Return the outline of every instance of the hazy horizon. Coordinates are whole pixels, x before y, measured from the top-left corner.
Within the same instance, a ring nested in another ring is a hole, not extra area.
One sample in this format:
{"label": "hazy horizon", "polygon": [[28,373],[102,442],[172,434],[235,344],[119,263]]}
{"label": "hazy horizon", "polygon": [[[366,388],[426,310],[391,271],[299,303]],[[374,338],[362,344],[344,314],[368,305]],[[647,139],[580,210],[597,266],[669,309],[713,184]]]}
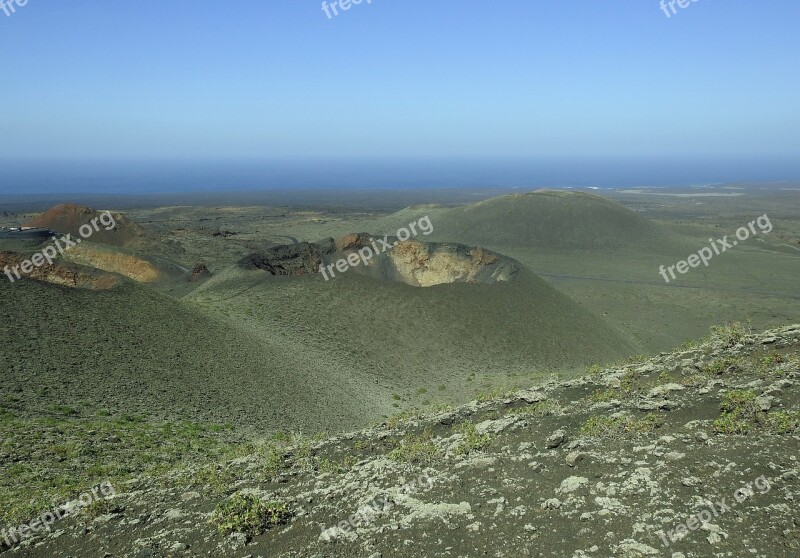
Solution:
{"label": "hazy horizon", "polygon": [[229,160],[225,161],[166,161],[28,160],[6,161],[0,165],[0,195],[105,193],[110,194],[130,194],[289,189],[368,189],[458,188],[578,188],[681,187],[740,182],[788,182],[800,180],[800,160],[627,160],[552,160],[548,161],[452,159],[438,160],[423,159],[321,160],[294,159],[278,161]]}

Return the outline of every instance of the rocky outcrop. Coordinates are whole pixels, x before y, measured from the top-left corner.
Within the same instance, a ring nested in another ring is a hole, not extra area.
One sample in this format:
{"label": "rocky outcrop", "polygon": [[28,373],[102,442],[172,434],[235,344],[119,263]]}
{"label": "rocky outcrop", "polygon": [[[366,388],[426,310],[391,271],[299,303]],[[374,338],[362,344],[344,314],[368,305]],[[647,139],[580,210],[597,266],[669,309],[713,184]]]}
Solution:
{"label": "rocky outcrop", "polygon": [[212,275],[205,264],[201,263],[197,263],[192,269],[189,275],[188,280],[190,282],[199,282],[211,277]]}
{"label": "rocky outcrop", "polygon": [[240,261],[240,265],[247,269],[262,269],[274,275],[287,276],[298,276],[317,272],[320,265],[336,265],[337,261],[359,256],[358,265],[349,265],[347,273],[356,273],[382,280],[399,282],[418,287],[457,283],[488,284],[511,281],[522,268],[521,264],[511,258],[477,247],[470,247],[453,243],[428,243],[417,240],[401,241],[394,237],[385,237],[379,240],[366,233],[356,233],[335,239],[330,238],[314,244],[308,243],[295,244],[276,247],[250,255]]}
{"label": "rocky outcrop", "polygon": [[262,270],[276,276],[301,276],[317,272],[322,262],[323,249],[319,244],[303,243],[280,246],[271,248],[264,251],[251,254],[240,260],[239,265],[245,269]]}
{"label": "rocky outcrop", "polygon": [[394,269],[394,275],[397,280],[413,286],[428,287],[441,284],[462,283],[494,283],[512,280],[514,276],[520,269],[520,264],[509,258],[488,251],[479,247],[471,248],[457,244],[438,244],[415,241],[400,242],[387,256]]}
{"label": "rocky outcrop", "polygon": [[[121,285],[122,279],[115,275],[88,270],[77,266],[66,265],[62,263],[46,264],[39,267],[34,267],[32,273],[22,276],[22,280],[34,280],[40,282],[72,288],[78,288],[94,290],[105,290]],[[0,253],[0,269],[19,265],[28,257],[18,253],[5,251]],[[8,280],[5,275],[0,275],[0,280]],[[12,277],[16,277],[12,271]]]}

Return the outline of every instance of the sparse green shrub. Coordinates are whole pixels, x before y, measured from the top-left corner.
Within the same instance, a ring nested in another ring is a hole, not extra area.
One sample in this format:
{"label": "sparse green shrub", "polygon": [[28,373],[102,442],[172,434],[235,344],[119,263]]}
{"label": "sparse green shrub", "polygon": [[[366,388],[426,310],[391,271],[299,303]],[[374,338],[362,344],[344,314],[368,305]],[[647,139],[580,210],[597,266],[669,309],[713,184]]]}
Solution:
{"label": "sparse green shrub", "polygon": [[291,453],[301,470],[308,472],[315,470],[315,463],[314,454],[311,445],[311,440],[305,437],[301,434],[294,434],[292,442]]}
{"label": "sparse green shrub", "polygon": [[603,367],[597,364],[593,364],[588,370],[588,374],[591,375],[598,375],[603,371]]}
{"label": "sparse green shrub", "polygon": [[700,387],[707,384],[709,380],[708,376],[704,374],[699,373],[695,373],[685,376],[683,376],[680,381],[681,384],[686,387]]}
{"label": "sparse green shrub", "polygon": [[620,380],[620,389],[627,394],[634,394],[643,390],[643,387],[641,383],[642,373],[635,370],[631,370],[626,372]]}
{"label": "sparse green shrub", "polygon": [[752,418],[758,411],[755,402],[757,395],[754,390],[732,390],[724,395],[720,408],[723,412],[740,414],[746,418]]}
{"label": "sparse green shrub", "polygon": [[481,393],[477,395],[476,400],[479,402],[487,402],[502,399],[506,399],[512,396],[515,393],[507,388],[497,387],[487,392]]}
{"label": "sparse green shrub", "polygon": [[237,494],[217,506],[211,517],[211,522],[216,525],[220,533],[226,535],[232,533],[243,533],[250,536],[256,536],[273,527],[287,523],[292,516],[285,503],[277,501],[265,502],[255,495],[245,494],[247,495]]}
{"label": "sparse green shrub", "polygon": [[101,498],[99,499],[95,499],[88,505],[80,508],[80,514],[89,519],[93,519],[111,513],[114,509],[114,505],[107,499]]}
{"label": "sparse green shrub", "polygon": [[713,431],[723,434],[746,434],[763,421],[765,413],[761,412],[758,408],[755,401],[757,396],[756,392],[752,390],[732,390],[725,395],[720,406],[723,415],[713,422]]}
{"label": "sparse green shrub", "polygon": [[580,431],[584,435],[593,437],[616,436],[627,434],[639,434],[652,432],[661,426],[663,422],[658,415],[651,413],[641,418],[635,418],[627,415],[613,416],[593,416],[588,419],[581,428]]}
{"label": "sparse green shrub", "polygon": [[272,439],[277,442],[287,443],[291,441],[291,434],[284,432],[280,431],[273,434]]}
{"label": "sparse green shrub", "polygon": [[617,391],[613,389],[602,389],[594,392],[588,396],[588,399],[593,402],[606,402],[611,401],[618,398],[619,395]]}
{"label": "sparse green shrub", "polygon": [[431,464],[439,458],[440,452],[438,448],[432,441],[433,435],[430,430],[426,430],[418,435],[408,435],[399,441],[399,445],[389,453],[389,458],[395,461],[400,462],[427,465]]}
{"label": "sparse green shrub", "polygon": [[181,482],[193,487],[202,487],[211,494],[217,495],[226,493],[235,482],[236,478],[232,470],[221,464],[207,464],[193,471],[187,476],[183,476]]}
{"label": "sparse green shrub", "polygon": [[262,473],[266,479],[271,481],[277,478],[283,465],[283,457],[282,453],[278,448],[271,444],[267,444],[257,447],[256,455]]}
{"label": "sparse green shrub", "polygon": [[423,415],[422,411],[418,409],[411,409],[413,410],[408,410],[392,415],[385,420],[384,423],[388,428],[394,428],[404,423],[421,418]]}
{"label": "sparse green shrub", "polygon": [[727,357],[715,358],[703,368],[703,372],[710,375],[718,376],[728,372],[733,372],[743,369],[743,361],[741,358],[726,356]]}
{"label": "sparse green shrub", "polygon": [[745,339],[750,332],[749,321],[747,329],[740,321],[719,326],[713,326],[710,328],[712,341],[720,342],[726,347],[731,347],[745,340]]}
{"label": "sparse green shrub", "polygon": [[769,428],[778,434],[792,434],[796,432],[800,429],[800,410],[794,411],[782,411],[769,414]]}
{"label": "sparse green shrub", "polygon": [[464,436],[464,440],[461,445],[459,445],[455,451],[455,455],[468,455],[474,451],[478,451],[485,448],[490,443],[491,439],[490,434],[479,434],[473,422],[465,422],[459,428],[459,432]]}
{"label": "sparse green shrub", "polygon": [[765,378],[772,377],[784,377],[788,372],[787,368],[780,366],[787,363],[792,364],[791,359],[787,359],[779,353],[775,353],[762,357],[759,361],[759,372],[761,376]]}

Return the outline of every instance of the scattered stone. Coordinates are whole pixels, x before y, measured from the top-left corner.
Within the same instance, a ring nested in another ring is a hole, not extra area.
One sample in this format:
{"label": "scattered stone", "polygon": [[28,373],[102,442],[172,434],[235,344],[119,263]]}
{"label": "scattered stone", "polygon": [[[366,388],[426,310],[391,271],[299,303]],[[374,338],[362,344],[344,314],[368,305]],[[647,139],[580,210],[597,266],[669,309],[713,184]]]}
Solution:
{"label": "scattered stone", "polygon": [[547,510],[555,510],[561,508],[561,501],[556,498],[552,498],[545,501],[542,505],[542,509]]}
{"label": "scattered stone", "polygon": [[756,398],[755,403],[759,409],[764,412],[768,411],[772,408],[775,398],[771,396],[762,396]]}
{"label": "scattered stone", "polygon": [[574,492],[589,484],[589,480],[585,477],[571,476],[561,482],[560,487],[556,491],[557,493],[562,494],[569,494]]}
{"label": "scattered stone", "polygon": [[574,467],[580,462],[584,460],[587,455],[582,452],[578,451],[574,451],[567,455],[566,462],[569,467]]}
{"label": "scattered stone", "polygon": [[548,448],[553,449],[557,448],[563,444],[567,439],[566,432],[562,429],[560,429],[555,432],[549,437],[548,437],[546,442]]}

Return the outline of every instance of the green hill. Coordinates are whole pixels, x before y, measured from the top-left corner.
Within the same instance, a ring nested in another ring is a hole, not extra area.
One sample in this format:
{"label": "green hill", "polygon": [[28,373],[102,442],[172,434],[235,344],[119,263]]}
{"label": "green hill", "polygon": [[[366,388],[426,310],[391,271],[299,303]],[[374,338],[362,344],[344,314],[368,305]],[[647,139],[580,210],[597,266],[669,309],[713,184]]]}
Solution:
{"label": "green hill", "polygon": [[[236,327],[271,343],[305,354],[314,362],[322,363],[333,375],[350,379],[363,390],[357,397],[367,397],[391,413],[423,403],[464,401],[501,383],[514,382],[514,376],[537,377],[568,367],[616,359],[634,352],[634,348],[604,322],[523,268],[509,283],[485,284],[452,283],[424,288],[362,276],[351,270],[326,282],[317,274],[298,277],[271,276],[268,272],[231,269],[212,278],[190,295],[190,300],[212,312],[228,316]],[[276,373],[296,377],[306,373],[285,368]],[[362,393],[367,386],[373,393]]]}
{"label": "green hill", "polygon": [[501,196],[461,207],[451,208],[425,206],[408,208],[382,220],[381,224],[387,232],[421,215],[429,214],[435,230],[428,240],[449,241],[482,246],[500,251],[524,248],[544,252],[605,251],[633,250],[664,253],[673,251],[683,241],[668,228],[606,198],[581,192],[565,192],[544,191]]}

